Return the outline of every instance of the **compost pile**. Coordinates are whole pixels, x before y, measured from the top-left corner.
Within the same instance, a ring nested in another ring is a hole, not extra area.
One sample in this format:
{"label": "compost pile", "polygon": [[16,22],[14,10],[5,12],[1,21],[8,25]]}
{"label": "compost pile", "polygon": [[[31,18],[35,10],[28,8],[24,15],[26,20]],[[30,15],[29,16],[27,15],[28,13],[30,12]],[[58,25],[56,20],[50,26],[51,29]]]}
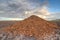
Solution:
{"label": "compost pile", "polygon": [[[29,17],[22,21],[18,22],[9,27],[7,27],[3,29],[0,31],[0,34],[1,36],[0,36],[0,39],[1,37],[4,37],[4,39],[3,40],[56,40],[59,39],[59,36],[57,36],[58,35],[56,31],[57,28],[57,25],[55,25],[54,23],[51,23],[52,22],[47,21],[39,17],[35,16],[35,15],[33,15]],[[57,37],[56,37],[57,36]],[[57,37],[58,37],[58,38]]]}

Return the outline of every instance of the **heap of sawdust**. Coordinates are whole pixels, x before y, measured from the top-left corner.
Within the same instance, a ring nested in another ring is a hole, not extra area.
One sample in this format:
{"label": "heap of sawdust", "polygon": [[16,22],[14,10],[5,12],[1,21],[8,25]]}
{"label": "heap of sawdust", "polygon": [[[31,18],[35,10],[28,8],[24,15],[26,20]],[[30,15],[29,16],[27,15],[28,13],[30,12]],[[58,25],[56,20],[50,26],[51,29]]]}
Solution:
{"label": "heap of sawdust", "polygon": [[42,19],[41,18],[34,15],[33,15],[28,18],[22,21],[18,22],[15,24],[11,26],[4,29],[2,30],[5,32],[9,33],[13,33],[15,35],[19,34],[23,34],[29,36],[41,37],[45,37],[44,36],[53,34],[53,36],[56,28],[57,28],[55,24],[54,26],[54,24]]}

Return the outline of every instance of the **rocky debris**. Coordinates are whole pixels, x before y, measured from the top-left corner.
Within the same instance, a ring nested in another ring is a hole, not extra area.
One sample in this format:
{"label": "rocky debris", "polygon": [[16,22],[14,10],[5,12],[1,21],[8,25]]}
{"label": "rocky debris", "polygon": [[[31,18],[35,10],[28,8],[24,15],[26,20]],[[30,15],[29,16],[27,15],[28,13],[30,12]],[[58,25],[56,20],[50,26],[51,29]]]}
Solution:
{"label": "rocky debris", "polygon": [[0,40],[36,40],[36,38],[27,36],[20,34],[22,35],[17,35],[15,36],[11,33],[7,34],[5,33],[1,33],[0,36]]}
{"label": "rocky debris", "polygon": [[7,33],[3,33],[1,34],[0,35],[0,40],[60,40],[60,35],[57,34],[48,36],[48,35],[43,38],[41,38],[41,37],[37,39],[36,37],[32,36],[26,36],[21,34],[19,35],[13,35],[12,33],[8,34]]}
{"label": "rocky debris", "polygon": [[[2,34],[2,32],[6,32],[8,36],[8,34],[12,33],[12,35],[14,35],[14,37],[18,37],[18,38],[16,38],[16,40],[57,40],[57,39],[60,40],[59,38],[60,35],[56,31],[58,31],[56,30],[57,29],[57,25],[54,24],[50,22],[48,22],[48,21],[44,20],[34,15],[30,16],[30,17],[22,21],[18,22],[17,23],[9,27],[7,27],[5,28],[0,31],[1,34]],[[22,39],[20,39],[21,37],[20,37],[21,35],[24,35]],[[27,35],[28,37],[26,37]],[[12,38],[11,40],[13,40]],[[56,35],[59,35],[59,36]],[[24,38],[25,37],[25,39]],[[26,38],[28,38],[26,39]],[[18,36],[17,35],[18,35]],[[19,35],[20,35],[20,36]],[[19,37],[18,37],[19,36]],[[30,38],[31,37],[31,38]],[[32,37],[33,37],[33,38]],[[15,38],[14,38],[15,39]]]}

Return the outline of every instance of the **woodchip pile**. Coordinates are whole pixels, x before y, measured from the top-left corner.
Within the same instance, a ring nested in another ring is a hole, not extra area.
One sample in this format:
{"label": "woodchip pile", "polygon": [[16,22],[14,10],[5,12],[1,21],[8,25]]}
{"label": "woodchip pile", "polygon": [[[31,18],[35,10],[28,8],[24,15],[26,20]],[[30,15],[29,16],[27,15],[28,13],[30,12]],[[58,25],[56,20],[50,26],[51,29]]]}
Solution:
{"label": "woodchip pile", "polygon": [[[26,18],[25,20],[18,22],[9,27],[7,27],[1,30],[1,33],[4,33],[4,32],[8,34],[10,34],[10,33],[13,34],[15,37],[16,35],[25,35],[25,36],[29,36],[29,37],[35,37],[36,39],[25,39],[25,40],[55,40],[55,39],[53,39],[55,35],[56,36],[56,29],[57,29],[57,25],[54,24],[41,18],[34,15],[31,16],[29,18]],[[19,39],[19,40],[23,40],[23,39]],[[11,40],[12,40],[12,39]],[[15,39],[14,39],[15,40]],[[57,39],[56,40],[57,40]]]}

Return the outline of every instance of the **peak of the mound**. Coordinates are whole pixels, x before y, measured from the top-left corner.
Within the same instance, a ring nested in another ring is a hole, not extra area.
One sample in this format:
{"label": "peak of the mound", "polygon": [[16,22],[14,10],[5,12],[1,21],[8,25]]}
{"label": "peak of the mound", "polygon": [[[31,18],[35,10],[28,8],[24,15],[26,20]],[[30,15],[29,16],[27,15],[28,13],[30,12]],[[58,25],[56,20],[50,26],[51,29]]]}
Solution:
{"label": "peak of the mound", "polygon": [[40,18],[40,17],[34,15],[30,16],[30,17],[25,19],[25,20],[18,22],[15,24],[11,26],[4,29],[3,30],[4,32],[11,33],[11,31],[14,35],[21,34],[30,36],[34,36],[39,38],[40,37],[46,36],[53,35],[55,31],[55,28],[57,28],[55,24],[54,26],[54,24]]}
{"label": "peak of the mound", "polygon": [[40,16],[33,15],[25,19],[26,21],[26,19],[29,20],[40,20],[38,21],[45,20],[39,17]]}
{"label": "peak of the mound", "polygon": [[35,15],[33,15],[28,18],[39,18],[39,19],[41,18]]}

